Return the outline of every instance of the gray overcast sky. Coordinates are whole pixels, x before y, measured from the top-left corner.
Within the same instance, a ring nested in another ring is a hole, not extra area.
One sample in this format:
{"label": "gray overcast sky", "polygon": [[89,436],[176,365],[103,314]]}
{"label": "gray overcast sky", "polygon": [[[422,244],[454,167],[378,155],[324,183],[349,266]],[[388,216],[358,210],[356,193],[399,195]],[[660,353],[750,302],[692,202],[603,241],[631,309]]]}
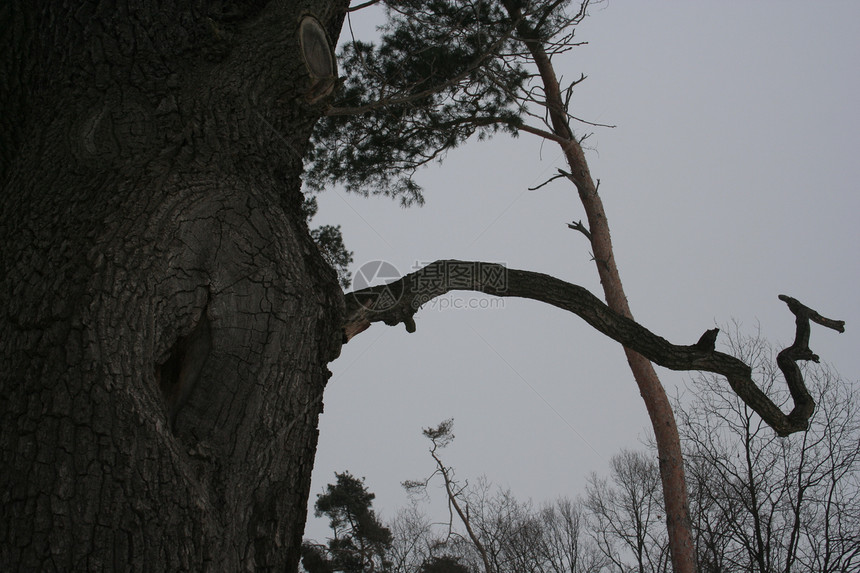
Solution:
{"label": "gray overcast sky", "polygon": [[[791,342],[794,318],[776,295],[789,293],[827,316],[848,322],[845,335],[814,327],[811,347],[850,381],[860,378],[859,226],[860,129],[860,2],[651,2],[613,0],[594,6],[576,33],[587,44],[556,60],[557,68],[568,80],[586,74],[573,99],[572,112],[583,119],[617,125],[613,130],[578,125],[579,133],[592,132],[588,158],[608,213],[621,274],[636,320],[677,344],[692,344],[707,329],[736,319],[750,335],[758,328],[773,343]],[[493,308],[424,308],[417,316],[417,333],[376,324],[344,347],[326,392],[311,499],[342,469],[363,477],[377,496],[375,507],[387,520],[409,502],[399,483],[433,471],[420,429],[453,416],[457,438],[445,456],[461,478],[486,477],[535,502],[582,493],[589,472],[606,473],[609,458],[623,447],[638,447],[649,422],[620,347],[569,314],[531,301],[509,300],[494,303],[461,293],[447,297],[447,304]],[[601,293],[585,239],[565,224],[584,217],[574,189],[560,181],[536,191],[527,191],[564,166],[557,147],[525,134],[469,144],[451,153],[443,165],[420,171],[419,181],[426,189],[427,206],[405,210],[386,198],[365,199],[334,189],[322,194],[316,224],[339,223],[356,260],[353,271],[372,259],[389,261],[405,274],[417,264],[443,258],[487,260],[550,274]],[[372,12],[351,18],[357,38],[373,34]],[[305,536],[324,539],[328,527],[311,516]],[[667,390],[672,394],[686,377],[659,369]]]}

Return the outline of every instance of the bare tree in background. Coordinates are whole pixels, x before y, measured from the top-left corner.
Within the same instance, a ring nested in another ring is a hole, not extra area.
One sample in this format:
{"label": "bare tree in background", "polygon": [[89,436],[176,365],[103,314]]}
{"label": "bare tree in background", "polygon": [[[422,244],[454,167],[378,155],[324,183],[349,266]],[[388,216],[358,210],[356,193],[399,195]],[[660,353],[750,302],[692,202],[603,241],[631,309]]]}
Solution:
{"label": "bare tree in background", "polygon": [[428,485],[435,479],[441,479],[449,509],[448,521],[444,526],[445,535],[436,538],[436,551],[458,556],[471,570],[486,573],[596,573],[602,570],[605,560],[587,535],[583,506],[578,500],[561,499],[535,510],[531,503],[518,501],[510,491],[494,489],[484,478],[473,485],[456,480],[453,468],[444,464],[439,451],[453,441],[452,420],[447,420],[435,428],[424,429],[424,433],[431,441],[430,452],[436,466],[435,470],[427,479],[407,482],[403,485],[414,495],[426,495]]}
{"label": "bare tree in background", "polygon": [[579,499],[574,500],[562,498],[552,505],[545,506],[540,513],[544,529],[541,544],[541,551],[548,566],[545,571],[556,573],[595,573],[603,567],[605,560],[595,545],[591,543],[587,535],[588,525],[583,504]]}
{"label": "bare tree in background", "polygon": [[[676,407],[689,458],[692,518],[698,570],[707,573],[738,571],[765,573],[860,573],[860,426],[857,414],[858,392],[827,367],[821,365],[806,372],[820,407],[808,432],[778,439],[732,392],[720,387],[718,378],[702,376],[690,383],[696,397],[692,403],[679,402]],[[668,573],[672,570],[663,513],[662,491],[652,442],[650,451],[622,451],[611,458],[609,476],[590,475],[584,498],[562,499],[539,508],[517,499],[511,491],[494,488],[484,477],[471,484],[456,477],[454,469],[444,463],[440,450],[453,442],[453,422],[449,420],[423,432],[431,441],[430,453],[436,468],[426,479],[405,483],[415,503],[399,513],[390,526],[393,536],[386,559],[392,573],[616,573]],[[733,352],[759,367],[758,377],[774,380],[775,374],[768,345],[758,338],[743,338],[735,331],[730,337]],[[447,518],[434,523],[421,513],[417,502],[429,496],[428,485],[441,485],[449,508]]]}
{"label": "bare tree in background", "polygon": [[426,516],[414,504],[400,510],[388,526],[392,534],[392,540],[388,555],[393,573],[408,573],[418,570],[422,564],[427,562],[433,558],[435,549],[442,543],[437,536],[432,525]]}
{"label": "bare tree in background", "polygon": [[601,551],[619,571],[636,571],[640,573],[661,573],[670,571],[668,545],[663,519],[663,504],[658,467],[652,456],[646,452],[624,450],[610,459],[610,477],[602,478],[593,473],[588,480],[585,505],[590,517],[590,532]]}
{"label": "bare tree in background", "polygon": [[709,466],[700,459],[688,456],[685,461],[690,491],[692,525],[695,537],[697,562],[700,573],[719,573],[728,570],[729,557],[727,556],[730,539],[731,524],[741,510],[741,503],[734,498],[722,498],[718,500],[714,494],[715,480],[720,479],[710,472]]}
{"label": "bare tree in background", "polygon": [[[687,447],[699,563],[702,571],[737,570],[764,572],[833,572],[860,571],[860,404],[857,390],[826,365],[812,365],[804,372],[818,405],[808,431],[781,438],[774,435],[761,419],[717,377],[700,374],[689,386],[696,398],[691,405],[679,404],[680,427]],[[761,338],[740,336],[736,328],[729,338],[732,354],[740,357],[755,367],[757,377],[771,395],[787,398],[780,388],[780,374],[773,366],[773,349]]]}

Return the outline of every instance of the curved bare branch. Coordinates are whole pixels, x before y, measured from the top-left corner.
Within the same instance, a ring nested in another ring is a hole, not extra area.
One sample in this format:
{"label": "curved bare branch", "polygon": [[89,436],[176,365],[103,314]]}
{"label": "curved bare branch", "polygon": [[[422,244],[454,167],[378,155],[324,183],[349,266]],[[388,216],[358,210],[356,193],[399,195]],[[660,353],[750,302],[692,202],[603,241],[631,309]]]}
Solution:
{"label": "curved bare branch", "polygon": [[809,347],[810,321],[844,333],[844,321],[828,319],[791,297],[779,295],[796,317],[797,330],[794,343],[779,354],[777,362],[785,377],[794,403],[793,409],[786,415],[753,381],[751,367],[737,358],[715,350],[717,329],[707,330],[694,345],[675,345],[631,319],[611,309],[587,289],[541,273],[511,269],[495,263],[451,260],[439,260],[390,284],[371,287],[347,294],[347,313],[343,331],[347,341],[377,321],[393,326],[403,322],[410,333],[415,330],[414,315],[424,303],[455,290],[476,291],[496,296],[527,298],[543,302],[574,313],[598,331],[665,368],[678,371],[709,371],[726,377],[733,390],[781,436],[805,430],[816,405],[805,385],[798,361],[819,361]]}

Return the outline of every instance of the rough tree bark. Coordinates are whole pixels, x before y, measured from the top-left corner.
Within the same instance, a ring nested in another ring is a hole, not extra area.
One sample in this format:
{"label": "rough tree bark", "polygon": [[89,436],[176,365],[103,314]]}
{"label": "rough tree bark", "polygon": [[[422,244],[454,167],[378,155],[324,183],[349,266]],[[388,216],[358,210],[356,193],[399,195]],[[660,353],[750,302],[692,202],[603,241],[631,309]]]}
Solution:
{"label": "rough tree bark", "polygon": [[[298,36],[300,20],[311,13],[336,39],[348,1],[167,3],[147,1],[17,3],[0,7],[0,122],[0,242],[3,246],[0,273],[0,503],[0,568],[4,570],[226,571],[297,568],[328,362],[340,352],[343,299],[334,273],[325,265],[309,235],[301,208],[301,156],[328,92],[320,87],[322,67],[304,63]],[[169,404],[172,390],[197,381],[185,400]]]}

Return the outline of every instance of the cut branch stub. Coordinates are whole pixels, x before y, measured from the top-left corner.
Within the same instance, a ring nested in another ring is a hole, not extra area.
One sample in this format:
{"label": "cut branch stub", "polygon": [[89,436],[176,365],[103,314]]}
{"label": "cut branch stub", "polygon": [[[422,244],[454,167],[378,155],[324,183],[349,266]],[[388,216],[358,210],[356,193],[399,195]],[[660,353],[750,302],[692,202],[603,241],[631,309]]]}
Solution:
{"label": "cut branch stub", "polygon": [[580,232],[590,241],[593,239],[591,233],[585,225],[580,221],[573,223],[569,223],[568,226],[569,228]]}
{"label": "cut branch stub", "polygon": [[[587,289],[541,273],[510,269],[498,264],[472,261],[440,260],[387,285],[366,288],[346,295],[347,309],[344,334],[347,341],[377,321],[392,325],[403,322],[411,333],[415,328],[413,316],[424,303],[452,291],[473,291],[503,297],[517,297],[537,300],[574,313],[598,331],[663,367],[678,371],[707,371],[725,376],[734,391],[780,435],[786,435],[806,429],[815,405],[805,385],[797,362],[803,360],[817,361],[818,357],[808,348],[810,321],[844,333],[844,322],[826,318],[791,297],[779,295],[796,317],[797,330],[794,344],[778,354],[777,363],[784,374],[795,406],[789,414],[785,414],[752,380],[752,368],[739,359],[714,349],[718,329],[707,330],[694,345],[675,345],[655,334],[633,320],[615,312]],[[397,300],[380,296],[383,291],[401,293]]]}
{"label": "cut branch stub", "polygon": [[326,31],[317,19],[308,15],[301,20],[299,28],[299,41],[307,71],[312,81],[310,86],[306,93],[306,99],[311,103],[315,103],[331,93],[334,88],[337,75],[335,55]]}

